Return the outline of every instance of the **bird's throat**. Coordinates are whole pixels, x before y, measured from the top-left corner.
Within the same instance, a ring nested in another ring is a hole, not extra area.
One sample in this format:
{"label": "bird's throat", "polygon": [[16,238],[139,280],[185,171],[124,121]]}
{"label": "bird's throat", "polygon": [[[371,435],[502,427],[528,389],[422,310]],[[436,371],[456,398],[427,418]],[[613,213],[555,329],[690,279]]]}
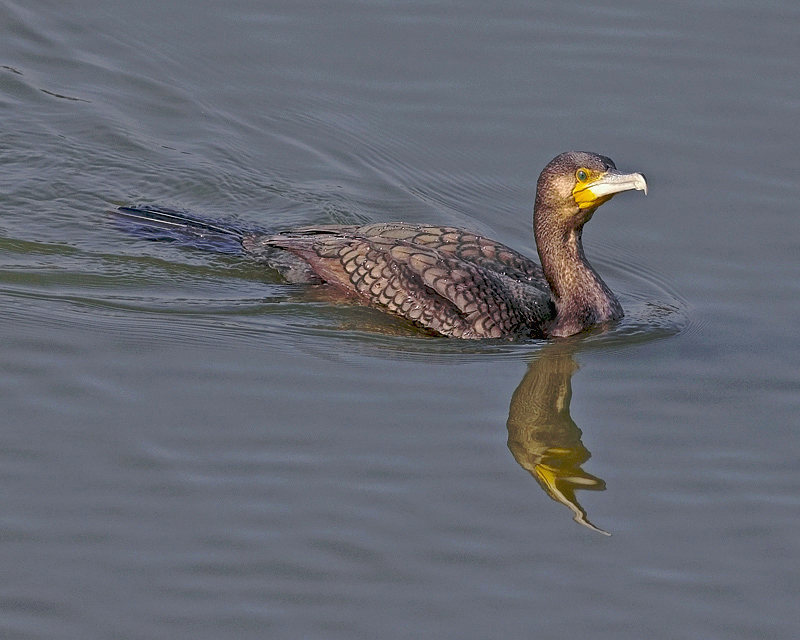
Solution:
{"label": "bird's throat", "polygon": [[555,321],[550,331],[552,335],[571,335],[593,325],[621,318],[623,314],[621,306],[615,296],[586,259],[582,244],[582,226],[536,239],[543,270],[551,290],[551,294],[557,311]]}

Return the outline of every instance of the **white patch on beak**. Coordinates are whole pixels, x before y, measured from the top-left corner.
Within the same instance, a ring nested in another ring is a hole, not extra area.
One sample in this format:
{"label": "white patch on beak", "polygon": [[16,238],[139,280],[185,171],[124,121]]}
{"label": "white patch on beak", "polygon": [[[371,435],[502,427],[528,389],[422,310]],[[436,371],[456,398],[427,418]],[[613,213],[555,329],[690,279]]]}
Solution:
{"label": "white patch on beak", "polygon": [[598,180],[590,184],[585,187],[597,198],[613,195],[617,193],[629,190],[642,190],[647,195],[647,184],[644,176],[639,173],[626,174],[616,173],[609,173]]}

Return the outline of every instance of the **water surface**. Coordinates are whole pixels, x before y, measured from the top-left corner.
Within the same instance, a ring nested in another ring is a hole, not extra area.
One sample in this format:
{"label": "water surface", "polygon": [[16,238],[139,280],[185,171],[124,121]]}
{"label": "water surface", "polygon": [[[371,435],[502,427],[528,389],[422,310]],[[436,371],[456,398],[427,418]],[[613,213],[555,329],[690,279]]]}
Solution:
{"label": "water surface", "polygon": [[[797,5],[789,2],[540,4],[528,2],[237,2],[136,2],[0,2],[0,351],[1,636],[11,638],[439,638],[556,637],[700,639],[789,638],[798,636],[798,402],[800,357],[796,126],[800,96]],[[532,255],[531,214],[536,175],[553,156],[573,148],[611,156],[621,169],[647,173],[651,195],[625,194],[600,209],[584,233],[588,254],[622,301],[628,315],[612,332],[551,344],[536,341],[467,343],[427,337],[369,310],[338,306],[236,255],[200,251],[131,234],[107,213],[119,204],[154,203],[249,227],[276,229],[313,223],[403,221],[465,226]],[[572,520],[576,516],[613,535],[605,536]]]}

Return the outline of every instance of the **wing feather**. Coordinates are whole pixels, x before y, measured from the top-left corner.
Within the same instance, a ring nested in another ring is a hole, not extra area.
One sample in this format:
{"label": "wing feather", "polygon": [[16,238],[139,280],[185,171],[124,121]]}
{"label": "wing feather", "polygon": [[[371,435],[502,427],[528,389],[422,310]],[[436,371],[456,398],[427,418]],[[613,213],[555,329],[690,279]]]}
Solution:
{"label": "wing feather", "polygon": [[512,302],[514,292],[509,289],[508,281],[539,281],[539,266],[505,246],[459,229],[390,223],[362,227],[338,226],[310,227],[272,236],[259,236],[244,240],[245,247],[252,252],[258,247],[276,247],[288,251],[302,259],[324,281],[345,290],[365,303],[382,308],[444,335],[466,338],[495,338],[518,334],[530,329],[530,316]]}

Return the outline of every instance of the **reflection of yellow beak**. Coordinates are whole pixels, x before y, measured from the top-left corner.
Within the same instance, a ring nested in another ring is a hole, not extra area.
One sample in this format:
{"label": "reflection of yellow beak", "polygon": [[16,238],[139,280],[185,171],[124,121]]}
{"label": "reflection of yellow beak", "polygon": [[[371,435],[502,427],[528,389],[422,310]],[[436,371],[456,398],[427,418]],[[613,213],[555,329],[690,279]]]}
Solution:
{"label": "reflection of yellow beak", "polygon": [[613,171],[609,171],[598,179],[586,184],[578,183],[573,190],[573,195],[578,205],[581,209],[593,208],[599,206],[607,201],[617,193],[630,190],[642,190],[647,195],[647,185],[645,177],[641,173],[624,174]]}
{"label": "reflection of yellow beak", "polygon": [[[551,498],[563,504],[573,511],[575,521],[606,536],[612,535],[595,526],[588,520],[586,512],[577,501],[575,494],[575,489],[586,489],[600,491],[605,489],[605,483],[600,479],[582,470],[579,464],[584,460],[569,460],[575,452],[569,449],[551,448],[546,452],[541,462],[534,466],[534,476]],[[546,463],[547,458],[552,464]]]}

